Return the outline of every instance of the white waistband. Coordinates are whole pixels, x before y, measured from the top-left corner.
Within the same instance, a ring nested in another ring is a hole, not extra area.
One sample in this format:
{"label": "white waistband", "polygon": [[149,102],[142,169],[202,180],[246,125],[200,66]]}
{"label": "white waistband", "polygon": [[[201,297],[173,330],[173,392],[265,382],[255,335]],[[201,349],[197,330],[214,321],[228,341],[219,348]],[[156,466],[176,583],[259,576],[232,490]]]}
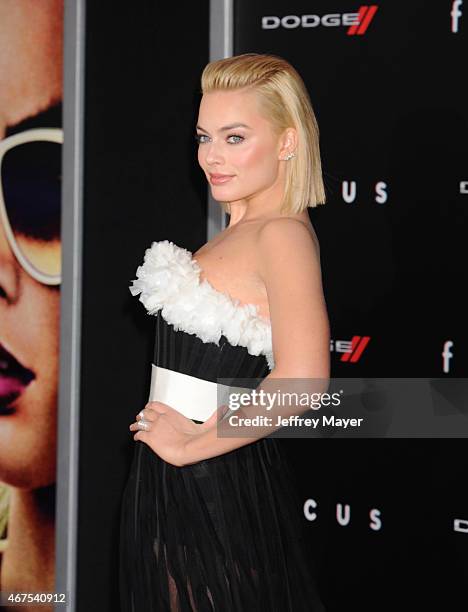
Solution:
{"label": "white waistband", "polygon": [[167,404],[188,418],[206,422],[219,406],[227,402],[229,392],[238,391],[240,388],[209,381],[168,369],[152,364],[152,371],[149,401],[158,401]]}

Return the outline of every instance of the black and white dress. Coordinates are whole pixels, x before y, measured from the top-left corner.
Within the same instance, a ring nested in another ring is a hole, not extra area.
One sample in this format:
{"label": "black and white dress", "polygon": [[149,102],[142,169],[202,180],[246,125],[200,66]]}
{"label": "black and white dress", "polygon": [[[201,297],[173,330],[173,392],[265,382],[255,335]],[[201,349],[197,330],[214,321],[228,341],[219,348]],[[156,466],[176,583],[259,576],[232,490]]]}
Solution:
{"label": "black and white dress", "polygon": [[[163,612],[177,610],[184,612],[289,612],[298,611],[323,612],[302,539],[302,517],[296,493],[292,488],[288,465],[281,449],[282,439],[267,437],[219,456],[179,468],[164,461],[143,442],[136,440],[134,456],[122,501],[120,563],[121,612]],[[218,378],[264,378],[274,366],[270,323],[253,304],[242,305],[230,296],[215,289],[208,281],[200,279],[201,270],[190,252],[166,240],[153,243],[146,253],[131,289],[133,295],[138,295],[149,313],[156,316],[156,337],[150,397],[164,402],[196,421],[204,421],[210,416],[202,399],[215,387]]]}

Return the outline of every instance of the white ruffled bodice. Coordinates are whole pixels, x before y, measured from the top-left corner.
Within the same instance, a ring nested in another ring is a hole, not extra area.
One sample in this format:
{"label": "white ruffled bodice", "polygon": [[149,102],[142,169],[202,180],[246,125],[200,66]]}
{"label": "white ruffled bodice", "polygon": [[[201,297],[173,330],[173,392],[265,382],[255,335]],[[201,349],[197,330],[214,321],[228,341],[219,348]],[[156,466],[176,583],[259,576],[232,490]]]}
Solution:
{"label": "white ruffled bodice", "polygon": [[206,280],[200,281],[201,270],[190,251],[176,245],[169,240],[152,243],[151,247],[146,250],[143,263],[136,271],[137,278],[129,288],[133,296],[140,294],[140,300],[151,315],[160,311],[164,319],[176,329],[190,334],[194,334],[204,342],[213,342],[217,344],[223,334],[232,346],[240,345],[246,348],[251,355],[264,354],[271,371],[274,367],[271,326],[268,319],[259,315],[257,306],[253,304],[243,304],[229,295],[216,289]]}

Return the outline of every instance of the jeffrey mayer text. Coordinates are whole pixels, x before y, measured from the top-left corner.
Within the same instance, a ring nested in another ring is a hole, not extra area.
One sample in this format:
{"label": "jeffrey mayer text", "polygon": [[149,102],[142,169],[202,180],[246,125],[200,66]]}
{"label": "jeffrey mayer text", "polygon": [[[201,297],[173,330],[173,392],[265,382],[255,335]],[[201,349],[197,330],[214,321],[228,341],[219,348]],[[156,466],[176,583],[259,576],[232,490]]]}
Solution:
{"label": "jeffrey mayer text", "polygon": [[315,429],[320,426],[325,427],[329,426],[334,427],[339,427],[345,429],[349,427],[358,427],[363,423],[364,418],[338,418],[333,415],[329,416],[323,415],[320,417],[308,418],[310,417],[301,417],[297,415],[292,415],[288,417],[283,417],[278,415],[275,423],[273,418],[265,415],[258,415],[254,417],[241,417],[237,415],[231,415],[228,420],[231,426],[238,427],[307,427],[311,427]]}

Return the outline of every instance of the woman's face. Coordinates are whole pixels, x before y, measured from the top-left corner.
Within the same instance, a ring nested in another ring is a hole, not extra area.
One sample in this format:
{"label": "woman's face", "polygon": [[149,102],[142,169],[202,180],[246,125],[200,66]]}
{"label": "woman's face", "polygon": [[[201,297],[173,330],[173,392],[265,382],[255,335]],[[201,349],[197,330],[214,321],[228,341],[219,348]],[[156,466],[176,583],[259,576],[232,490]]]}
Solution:
{"label": "woman's face", "polygon": [[[37,488],[56,482],[56,420],[59,342],[59,318],[60,292],[35,280],[18,264],[6,238],[5,229],[0,220],[0,481],[22,488]],[[0,5],[0,142],[6,137],[6,128],[36,115],[62,98],[62,0],[49,0],[41,4],[25,0],[4,0]]]}
{"label": "woman's face", "polygon": [[20,267],[7,242],[3,227],[0,223],[0,480],[14,486],[25,488],[36,488],[56,482],[56,419],[58,368],[60,295],[59,291],[41,284],[32,278]]}
{"label": "woman's face", "polygon": [[216,91],[203,95],[200,105],[197,128],[198,150],[198,160],[211,187],[214,200],[233,203],[239,200],[250,199],[265,193],[277,186],[281,178],[279,158],[282,144],[271,123],[260,113],[257,94],[252,91],[239,90],[235,91]]}

